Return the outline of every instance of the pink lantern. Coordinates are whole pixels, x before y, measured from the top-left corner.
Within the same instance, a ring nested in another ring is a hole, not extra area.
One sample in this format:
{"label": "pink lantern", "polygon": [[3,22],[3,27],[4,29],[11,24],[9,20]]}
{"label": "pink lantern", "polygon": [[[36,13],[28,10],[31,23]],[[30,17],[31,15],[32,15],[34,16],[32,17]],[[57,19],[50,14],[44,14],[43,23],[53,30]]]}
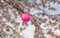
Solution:
{"label": "pink lantern", "polygon": [[21,16],[22,21],[26,23],[27,22],[30,20],[30,15],[27,13],[22,14],[22,18]]}

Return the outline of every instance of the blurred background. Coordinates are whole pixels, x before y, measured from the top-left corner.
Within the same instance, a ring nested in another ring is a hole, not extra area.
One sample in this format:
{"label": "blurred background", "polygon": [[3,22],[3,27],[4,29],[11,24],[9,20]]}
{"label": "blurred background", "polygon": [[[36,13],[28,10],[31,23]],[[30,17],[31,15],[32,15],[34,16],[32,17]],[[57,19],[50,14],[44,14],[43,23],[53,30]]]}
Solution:
{"label": "blurred background", "polygon": [[[0,38],[60,38],[60,0],[0,0]],[[23,14],[20,14],[24,12],[28,12],[31,16],[30,21],[26,23],[23,22],[21,18],[21,15]]]}

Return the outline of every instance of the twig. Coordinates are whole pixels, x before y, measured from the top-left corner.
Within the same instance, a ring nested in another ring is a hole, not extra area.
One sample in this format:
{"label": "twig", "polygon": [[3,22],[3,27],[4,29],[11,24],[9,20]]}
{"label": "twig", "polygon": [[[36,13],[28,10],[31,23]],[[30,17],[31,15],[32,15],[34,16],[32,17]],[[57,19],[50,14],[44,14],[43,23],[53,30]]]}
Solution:
{"label": "twig", "polygon": [[[5,1],[6,3],[12,6],[19,11],[20,15],[23,13],[24,13],[24,12],[21,6],[17,5],[19,4],[12,1]],[[34,25],[38,26],[39,24],[39,19],[35,16],[30,14],[31,16],[31,21]],[[44,14],[48,16],[50,15]],[[40,13],[40,14],[44,15],[41,13]]]}

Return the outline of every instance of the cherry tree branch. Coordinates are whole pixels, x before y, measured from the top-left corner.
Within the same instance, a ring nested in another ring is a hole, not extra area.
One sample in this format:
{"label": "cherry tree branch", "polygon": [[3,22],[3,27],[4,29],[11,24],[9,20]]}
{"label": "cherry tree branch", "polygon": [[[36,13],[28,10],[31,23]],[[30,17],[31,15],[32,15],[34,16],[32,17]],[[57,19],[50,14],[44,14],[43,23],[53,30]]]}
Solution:
{"label": "cherry tree branch", "polygon": [[[19,13],[21,16],[24,12],[23,8],[22,10],[22,5],[21,7],[18,3],[14,2],[11,0],[8,1],[4,0],[6,3],[12,6],[19,11]],[[35,16],[30,14],[31,16],[31,21],[34,25],[39,26],[39,19]],[[45,14],[45,15],[49,16],[46,14]],[[41,12],[40,14],[42,14]]]}

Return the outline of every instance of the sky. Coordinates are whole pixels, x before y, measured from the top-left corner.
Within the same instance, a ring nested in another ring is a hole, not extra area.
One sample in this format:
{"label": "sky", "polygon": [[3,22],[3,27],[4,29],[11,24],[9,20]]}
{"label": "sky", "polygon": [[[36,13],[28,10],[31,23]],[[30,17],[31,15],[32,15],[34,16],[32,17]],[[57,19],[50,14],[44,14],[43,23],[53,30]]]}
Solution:
{"label": "sky", "polygon": [[[45,9],[46,14],[51,15],[55,15],[60,14],[60,3],[59,5],[56,1],[55,5],[53,2],[48,2],[47,3],[46,5],[49,5],[49,3],[51,4],[50,5],[50,6],[55,8],[56,10],[57,11],[49,10],[48,11],[48,7],[46,8]],[[38,4],[42,1],[40,0],[30,0],[27,2],[34,4],[34,2],[32,1],[36,1],[37,5]],[[33,14],[37,13],[38,11],[32,8],[31,10],[33,10]],[[41,6],[41,8],[42,8],[42,7]],[[41,10],[40,9],[40,11],[41,11]]]}

